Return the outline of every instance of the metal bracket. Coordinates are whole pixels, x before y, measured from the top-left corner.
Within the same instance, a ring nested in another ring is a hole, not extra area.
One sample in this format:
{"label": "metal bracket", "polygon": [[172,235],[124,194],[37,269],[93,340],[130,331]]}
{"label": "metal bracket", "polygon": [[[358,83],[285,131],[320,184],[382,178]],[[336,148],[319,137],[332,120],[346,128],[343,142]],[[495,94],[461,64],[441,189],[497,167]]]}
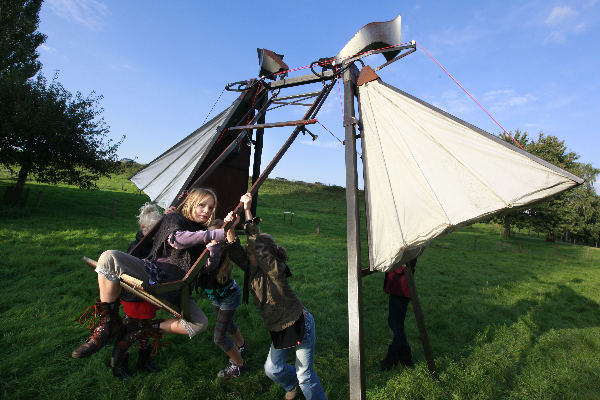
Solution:
{"label": "metal bracket", "polygon": [[313,141],[315,141],[318,137],[318,135],[316,135],[311,132],[304,126],[301,130],[303,134],[307,133],[311,136]]}
{"label": "metal bracket", "polygon": [[359,120],[355,117],[354,116],[349,119],[349,120],[344,122],[343,126],[346,127],[350,125],[354,125],[355,126],[360,130],[362,131],[362,125]]}
{"label": "metal bracket", "polygon": [[416,51],[416,41],[413,40],[410,45],[408,45],[400,47],[401,51],[405,50],[409,50],[408,51],[404,53],[400,53],[399,55],[374,69],[374,71],[377,71],[394,62]]}

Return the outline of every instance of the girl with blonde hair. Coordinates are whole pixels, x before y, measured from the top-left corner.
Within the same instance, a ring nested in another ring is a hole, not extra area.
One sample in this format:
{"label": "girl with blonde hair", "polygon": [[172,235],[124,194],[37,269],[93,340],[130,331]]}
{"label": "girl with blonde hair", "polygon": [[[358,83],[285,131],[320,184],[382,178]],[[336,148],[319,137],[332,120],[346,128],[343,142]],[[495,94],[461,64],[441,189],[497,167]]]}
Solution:
{"label": "girl with blonde hair", "polygon": [[[109,250],[102,253],[98,260],[96,271],[98,275],[98,282],[100,298],[93,307],[97,323],[91,327],[91,335],[84,343],[72,352],[72,357],[77,358],[87,357],[99,350],[114,337],[119,335],[125,330],[119,314],[120,276],[126,274],[142,280],[146,284],[157,284],[181,279],[204,250],[206,244],[214,240],[219,243],[224,241],[225,234],[224,229],[207,230],[207,227],[214,218],[217,202],[217,196],[211,189],[197,188],[191,191],[175,212],[165,215],[155,235],[152,249],[147,258],[141,259],[117,250]],[[151,329],[159,333],[187,334],[190,338],[206,329],[208,321],[206,315],[194,301],[190,298],[188,320],[174,318],[155,323]],[[230,212],[225,221],[233,221],[233,216]]]}

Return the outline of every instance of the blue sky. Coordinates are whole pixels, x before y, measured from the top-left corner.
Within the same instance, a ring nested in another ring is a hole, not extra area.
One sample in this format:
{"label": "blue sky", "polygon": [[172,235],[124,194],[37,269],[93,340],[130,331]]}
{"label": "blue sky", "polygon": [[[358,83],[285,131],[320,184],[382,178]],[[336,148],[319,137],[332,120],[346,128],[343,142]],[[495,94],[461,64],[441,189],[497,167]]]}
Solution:
{"label": "blue sky", "polygon": [[[203,124],[226,83],[256,77],[259,71],[256,48],[266,48],[285,55],[284,60],[291,68],[305,66],[322,57],[335,56],[362,26],[370,22],[390,20],[401,14],[403,42],[415,40],[441,63],[493,116],[508,131],[523,130],[535,137],[539,131],[564,139],[569,149],[579,154],[580,160],[600,168],[600,149],[596,116],[600,116],[600,53],[600,3],[596,0],[570,1],[484,1],[437,2],[431,1],[260,2],[148,1],[46,0],[41,10],[39,30],[49,37],[39,49],[44,74],[49,77],[59,69],[60,80],[69,91],[87,94],[93,90],[104,96],[101,104],[113,138],[126,135],[118,155],[147,163]],[[423,51],[419,50],[379,72],[383,80],[441,108],[491,133],[502,131]],[[344,149],[337,139],[319,125],[310,130],[320,136],[315,142],[301,136],[271,175],[310,182],[345,185]],[[336,87],[317,118],[338,138],[343,139],[340,95]],[[267,130],[263,167],[291,132],[291,127]],[[305,109],[291,109],[286,112],[267,115],[267,121],[300,119]],[[225,108],[237,97],[236,93],[224,92],[209,118]],[[373,68],[385,62],[380,54],[364,59]]]}

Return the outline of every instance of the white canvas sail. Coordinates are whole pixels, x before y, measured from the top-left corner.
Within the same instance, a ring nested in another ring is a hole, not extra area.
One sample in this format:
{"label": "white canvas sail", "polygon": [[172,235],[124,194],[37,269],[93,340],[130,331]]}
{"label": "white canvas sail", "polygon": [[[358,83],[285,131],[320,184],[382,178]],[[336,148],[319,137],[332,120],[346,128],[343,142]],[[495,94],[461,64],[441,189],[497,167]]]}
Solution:
{"label": "white canvas sail", "polygon": [[429,241],[459,225],[469,223],[511,207],[519,207],[559,193],[584,181],[575,176],[399,90],[383,83],[377,79],[359,86],[359,107],[363,126],[362,137],[363,160],[367,203],[370,261],[371,269],[386,271],[396,263],[406,261],[420,251]]}
{"label": "white canvas sail", "polygon": [[194,171],[197,164],[202,161],[219,134],[218,128],[225,120],[234,106],[233,105],[171,148],[134,175],[130,179],[138,188],[148,195],[150,199],[164,208],[168,208],[180,193],[187,179]]}

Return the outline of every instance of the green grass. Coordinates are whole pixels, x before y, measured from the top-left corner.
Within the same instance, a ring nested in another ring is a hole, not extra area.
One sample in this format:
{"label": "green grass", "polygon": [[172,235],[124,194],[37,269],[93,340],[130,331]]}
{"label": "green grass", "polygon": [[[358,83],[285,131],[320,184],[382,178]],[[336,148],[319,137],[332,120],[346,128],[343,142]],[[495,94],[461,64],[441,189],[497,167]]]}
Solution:
{"label": "green grass", "polygon": [[[368,399],[600,399],[600,291],[600,250],[576,245],[553,244],[523,232],[508,240],[500,238],[500,226],[476,224],[435,240],[420,259],[415,277],[440,380],[436,382],[428,373],[414,317],[409,308],[406,325],[416,364],[414,369],[397,368],[389,372],[379,372],[378,365],[392,337],[387,325],[387,299],[382,290],[382,273],[373,274],[363,279],[364,352],[366,359],[366,387]],[[249,345],[247,372],[241,378],[221,382],[215,374],[226,365],[227,358],[212,342],[215,314],[206,298],[197,297],[210,320],[208,331],[190,340],[184,337],[166,337],[155,362],[164,369],[158,374],[137,373],[133,379],[123,382],[113,377],[107,365],[111,345],[87,359],[71,359],[70,352],[81,343],[88,333],[75,319],[97,298],[96,274],[80,260],[83,255],[95,258],[106,248],[126,249],[136,232],[135,214],[147,198],[119,176],[99,183],[100,190],[88,191],[70,187],[27,183],[30,193],[26,208],[0,208],[0,399],[282,399],[283,391],[265,376],[262,367],[271,340],[253,303],[241,306],[235,317]],[[273,234],[288,251],[292,273],[291,284],[309,310],[315,315],[317,334],[316,369],[331,400],[348,398],[348,353],[345,194],[341,188],[269,179],[260,191],[258,215],[263,218],[262,230]],[[0,197],[13,181],[0,177]],[[295,211],[293,223],[282,221],[285,210]],[[36,205],[39,192],[43,192],[39,209]],[[361,258],[367,263],[366,244]],[[241,282],[241,274],[236,270],[236,279]],[[132,368],[137,355],[132,351]],[[116,199],[115,216],[110,217]],[[320,220],[320,235],[315,232]]]}

